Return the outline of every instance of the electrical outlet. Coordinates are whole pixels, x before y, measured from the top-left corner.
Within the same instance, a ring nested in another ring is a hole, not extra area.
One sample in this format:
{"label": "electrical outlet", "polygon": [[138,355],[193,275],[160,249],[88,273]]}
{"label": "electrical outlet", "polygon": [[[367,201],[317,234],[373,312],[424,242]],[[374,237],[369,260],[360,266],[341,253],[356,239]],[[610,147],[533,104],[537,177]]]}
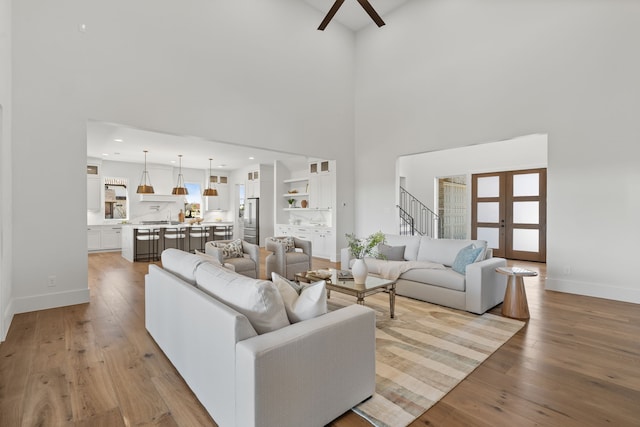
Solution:
{"label": "electrical outlet", "polygon": [[56,285],[56,277],[55,275],[52,275],[48,276],[47,286],[50,287],[55,287]]}

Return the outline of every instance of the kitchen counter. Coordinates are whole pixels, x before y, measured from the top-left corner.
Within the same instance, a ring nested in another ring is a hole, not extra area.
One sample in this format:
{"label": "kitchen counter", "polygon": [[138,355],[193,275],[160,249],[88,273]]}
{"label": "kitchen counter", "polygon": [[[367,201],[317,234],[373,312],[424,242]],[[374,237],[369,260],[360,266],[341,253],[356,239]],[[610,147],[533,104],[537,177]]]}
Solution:
{"label": "kitchen counter", "polygon": [[[135,236],[138,230],[144,229],[147,230],[153,229],[160,230],[160,238],[158,241],[158,254],[159,256],[164,248],[164,243],[162,238],[164,229],[171,229],[179,228],[187,230],[197,227],[206,227],[210,228],[217,227],[233,227],[235,222],[227,221],[222,221],[218,222],[202,222],[199,224],[189,224],[188,222],[172,224],[167,223],[157,224],[152,224],[132,223],[122,224],[122,257],[132,262],[136,259],[137,243]],[[187,236],[184,243],[184,250],[190,250],[189,243],[191,240],[186,232]],[[209,231],[210,236],[207,240],[214,240],[214,230]]]}

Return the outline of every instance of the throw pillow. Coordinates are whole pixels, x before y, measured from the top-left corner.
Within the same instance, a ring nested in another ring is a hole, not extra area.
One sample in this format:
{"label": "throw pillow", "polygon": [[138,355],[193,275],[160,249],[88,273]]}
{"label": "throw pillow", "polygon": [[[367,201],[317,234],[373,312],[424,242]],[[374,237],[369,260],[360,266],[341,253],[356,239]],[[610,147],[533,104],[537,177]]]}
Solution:
{"label": "throw pillow", "polygon": [[198,287],[238,312],[245,315],[258,334],[262,334],[282,328],[290,324],[282,298],[275,285],[269,281],[250,278],[204,262],[196,271],[196,279]]}
{"label": "throw pillow", "polygon": [[244,255],[242,245],[242,239],[237,239],[227,243],[217,242],[213,243],[215,247],[221,248],[223,251],[223,258],[242,258]]}
{"label": "throw pillow", "polygon": [[478,256],[485,248],[475,248],[474,245],[470,245],[461,249],[458,253],[456,257],[452,266],[453,270],[461,274],[466,274],[466,266],[474,262]]}
{"label": "throw pillow", "polygon": [[275,237],[271,238],[271,240],[277,243],[283,244],[285,248],[285,252],[292,252],[296,249],[295,247],[295,243],[293,237]]}
{"label": "throw pillow", "polygon": [[383,243],[378,244],[378,252],[381,257],[389,261],[404,261],[405,246],[390,246]]}
{"label": "throw pillow", "polygon": [[272,273],[272,279],[282,297],[288,317],[291,323],[295,323],[322,315],[327,313],[327,297],[325,285],[325,280],[308,284],[300,284],[291,281],[281,276],[276,273]]}

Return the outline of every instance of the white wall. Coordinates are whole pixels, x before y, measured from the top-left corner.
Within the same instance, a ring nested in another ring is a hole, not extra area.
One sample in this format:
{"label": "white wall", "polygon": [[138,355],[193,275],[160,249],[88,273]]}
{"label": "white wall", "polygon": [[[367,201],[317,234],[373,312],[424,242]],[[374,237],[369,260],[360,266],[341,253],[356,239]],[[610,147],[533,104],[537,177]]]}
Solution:
{"label": "white wall", "polygon": [[[467,177],[467,202],[471,209],[471,174],[547,167],[547,135],[536,134],[524,136],[504,141],[484,143],[471,146],[405,156],[400,157],[397,162],[398,177],[405,177],[405,189],[433,211],[438,213],[437,196],[437,178],[452,176],[463,175]],[[467,215],[467,235],[471,237],[471,213],[469,208]]]}
{"label": "white wall", "polygon": [[[13,147],[13,207],[16,238],[12,244],[14,277],[12,297],[23,311],[88,300],[85,212],[86,120],[92,119],[123,124],[137,128],[340,159],[345,185],[341,194],[348,199],[354,194],[352,169],[354,124],[354,35],[337,25],[332,32],[320,32],[315,29],[322,14],[296,0],[277,1],[247,0],[242,1],[196,0],[169,2],[116,0],[107,2],[66,1],[62,4],[39,0],[22,0],[13,4],[14,78]],[[58,202],[61,189],[76,196],[67,210],[49,209]],[[57,275],[57,295],[48,294],[47,275]],[[352,221],[353,209],[345,212],[346,223]],[[41,189],[36,197],[28,190],[37,186]],[[79,24],[86,24],[86,32],[79,32]]]}
{"label": "white wall", "polygon": [[11,145],[12,91],[11,86],[12,82],[11,9],[11,0],[0,0],[0,343],[4,340],[14,312],[11,302],[12,276],[12,256],[11,245],[13,224],[12,223],[11,204],[12,190]]}
{"label": "white wall", "polygon": [[[636,118],[640,107],[640,56],[635,54],[640,36],[640,2],[621,0],[603,1],[457,0],[412,1],[386,18],[386,27],[366,29],[357,35],[356,144],[357,231],[362,234],[381,228],[394,230],[395,160],[399,155],[446,149],[533,133],[548,133],[548,288],[640,303],[640,277],[629,273],[629,266],[635,264],[638,252],[636,242],[640,240],[640,223],[637,219],[640,206],[640,140],[640,121]],[[563,274],[565,266],[571,266],[571,274]]]}

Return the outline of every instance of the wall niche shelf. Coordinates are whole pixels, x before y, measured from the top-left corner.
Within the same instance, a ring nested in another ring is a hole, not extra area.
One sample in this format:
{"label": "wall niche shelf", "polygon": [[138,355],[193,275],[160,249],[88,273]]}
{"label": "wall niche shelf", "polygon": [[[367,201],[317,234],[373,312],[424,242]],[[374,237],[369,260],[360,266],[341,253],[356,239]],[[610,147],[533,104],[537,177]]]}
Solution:
{"label": "wall niche shelf", "polygon": [[331,209],[329,208],[284,208],[284,211],[331,211]]}
{"label": "wall niche shelf", "polygon": [[288,194],[284,194],[283,197],[289,198],[294,197],[309,196],[309,193],[286,193]]}

